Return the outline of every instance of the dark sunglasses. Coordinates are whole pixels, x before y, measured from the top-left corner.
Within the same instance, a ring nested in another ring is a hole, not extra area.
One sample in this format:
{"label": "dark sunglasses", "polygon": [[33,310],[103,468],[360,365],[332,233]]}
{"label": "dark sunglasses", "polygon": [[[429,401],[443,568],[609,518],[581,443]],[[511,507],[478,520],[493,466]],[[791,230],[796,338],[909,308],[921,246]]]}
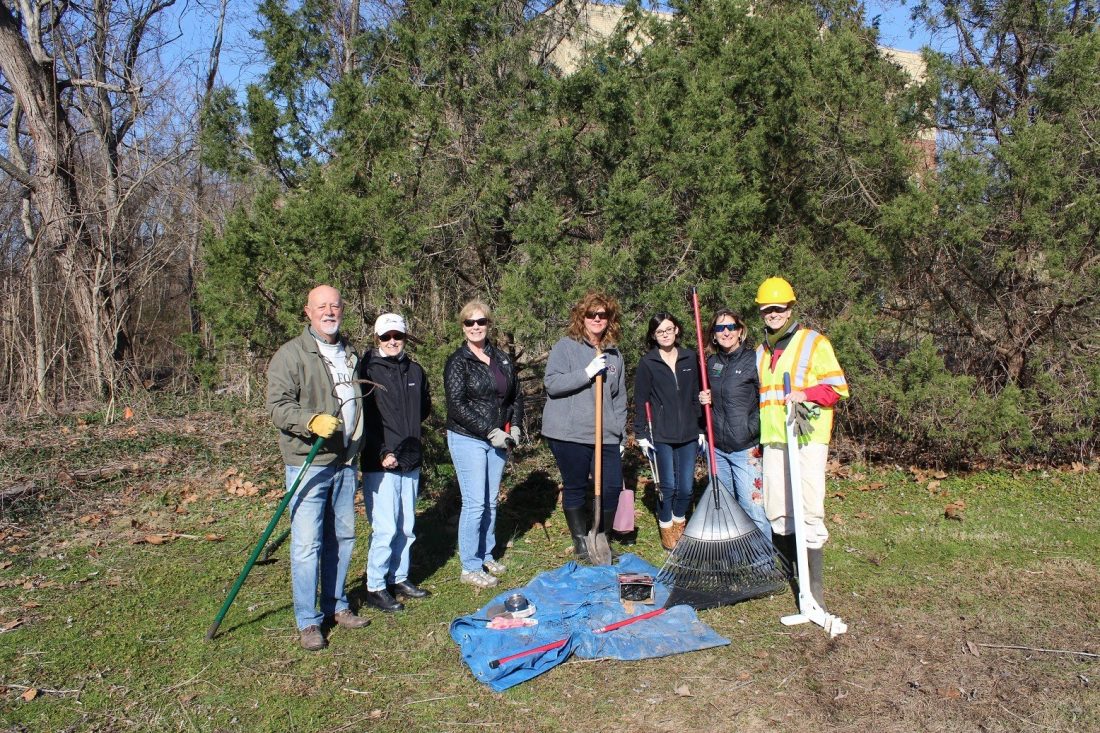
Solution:
{"label": "dark sunglasses", "polygon": [[386,334],[385,334],[378,337],[380,342],[399,341],[405,340],[406,336],[405,334],[397,332],[391,332]]}
{"label": "dark sunglasses", "polygon": [[465,319],[462,324],[467,327],[479,326],[483,326],[488,325],[489,319],[485,317],[473,319]]}
{"label": "dark sunglasses", "polygon": [[713,329],[715,333],[730,332],[738,331],[742,328],[742,324],[735,323],[733,324],[716,324]]}
{"label": "dark sunglasses", "polygon": [[591,320],[608,320],[608,315],[607,311],[589,311],[585,313],[585,317]]}
{"label": "dark sunglasses", "polygon": [[785,312],[789,310],[789,306],[785,305],[772,305],[760,309],[760,315],[767,315]]}

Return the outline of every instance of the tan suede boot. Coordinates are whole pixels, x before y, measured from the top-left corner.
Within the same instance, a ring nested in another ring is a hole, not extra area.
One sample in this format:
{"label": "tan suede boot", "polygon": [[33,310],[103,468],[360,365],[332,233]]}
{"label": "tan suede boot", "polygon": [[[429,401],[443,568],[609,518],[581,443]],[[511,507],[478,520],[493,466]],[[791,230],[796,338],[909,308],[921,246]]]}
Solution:
{"label": "tan suede boot", "polygon": [[686,519],[682,521],[677,521],[675,518],[672,525],[673,537],[673,545],[678,543],[686,528]]}
{"label": "tan suede boot", "polygon": [[675,545],[676,541],[674,530],[674,525],[664,526],[659,526],[659,531],[662,547],[666,550],[671,551]]}

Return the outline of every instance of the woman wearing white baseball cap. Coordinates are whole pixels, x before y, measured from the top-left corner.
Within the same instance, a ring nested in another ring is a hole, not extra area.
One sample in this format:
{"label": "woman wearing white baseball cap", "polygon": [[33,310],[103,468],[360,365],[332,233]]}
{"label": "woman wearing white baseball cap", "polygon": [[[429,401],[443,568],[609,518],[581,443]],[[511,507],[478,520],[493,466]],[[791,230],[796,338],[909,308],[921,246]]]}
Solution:
{"label": "woman wearing white baseball cap", "polygon": [[384,387],[374,389],[364,403],[365,443],[361,456],[364,500],[372,531],[365,576],[367,590],[366,603],[386,613],[405,608],[399,599],[423,598],[431,594],[408,580],[411,546],[415,540],[414,525],[422,455],[421,423],[431,413],[430,393],[423,369],[406,353],[407,327],[403,317],[395,313],[383,313],[375,322],[376,345],[363,359],[362,376]]}

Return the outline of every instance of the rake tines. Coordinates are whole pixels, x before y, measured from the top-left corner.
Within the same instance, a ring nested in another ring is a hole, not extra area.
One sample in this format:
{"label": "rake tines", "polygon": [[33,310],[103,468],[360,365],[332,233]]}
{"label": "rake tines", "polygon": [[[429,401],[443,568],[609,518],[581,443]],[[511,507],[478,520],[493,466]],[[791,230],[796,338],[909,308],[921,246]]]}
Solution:
{"label": "rake tines", "polygon": [[685,603],[697,609],[728,605],[783,589],[790,577],[789,570],[779,563],[770,539],[765,537],[738,504],[732,492],[717,481],[711,481],[681,537],[657,577],[672,589],[666,607]]}

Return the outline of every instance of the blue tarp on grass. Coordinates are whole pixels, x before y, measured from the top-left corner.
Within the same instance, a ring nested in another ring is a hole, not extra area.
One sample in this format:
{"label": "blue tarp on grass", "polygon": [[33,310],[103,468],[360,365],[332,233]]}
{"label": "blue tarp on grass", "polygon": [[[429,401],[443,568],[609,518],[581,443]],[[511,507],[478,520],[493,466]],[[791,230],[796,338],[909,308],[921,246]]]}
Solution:
{"label": "blue tarp on grass", "polygon": [[[623,554],[615,565],[587,567],[571,562],[557,569],[539,574],[528,585],[499,594],[476,613],[456,619],[450,626],[451,636],[460,647],[463,658],[477,679],[499,692],[528,680],[560,664],[574,653],[583,658],[645,659],[704,649],[730,643],[699,620],[691,606],[675,606],[662,614],[607,633],[596,634],[592,631],[629,617],[618,597],[618,573],[644,573],[656,576],[659,570],[633,554]],[[516,592],[524,594],[536,607],[537,626],[510,630],[487,630],[487,609],[502,604],[507,596]],[[526,656],[492,669],[489,662],[529,649],[566,638],[565,644],[559,648]],[[633,617],[662,607],[668,596],[668,588],[658,582],[655,586],[655,605],[634,604]]]}

